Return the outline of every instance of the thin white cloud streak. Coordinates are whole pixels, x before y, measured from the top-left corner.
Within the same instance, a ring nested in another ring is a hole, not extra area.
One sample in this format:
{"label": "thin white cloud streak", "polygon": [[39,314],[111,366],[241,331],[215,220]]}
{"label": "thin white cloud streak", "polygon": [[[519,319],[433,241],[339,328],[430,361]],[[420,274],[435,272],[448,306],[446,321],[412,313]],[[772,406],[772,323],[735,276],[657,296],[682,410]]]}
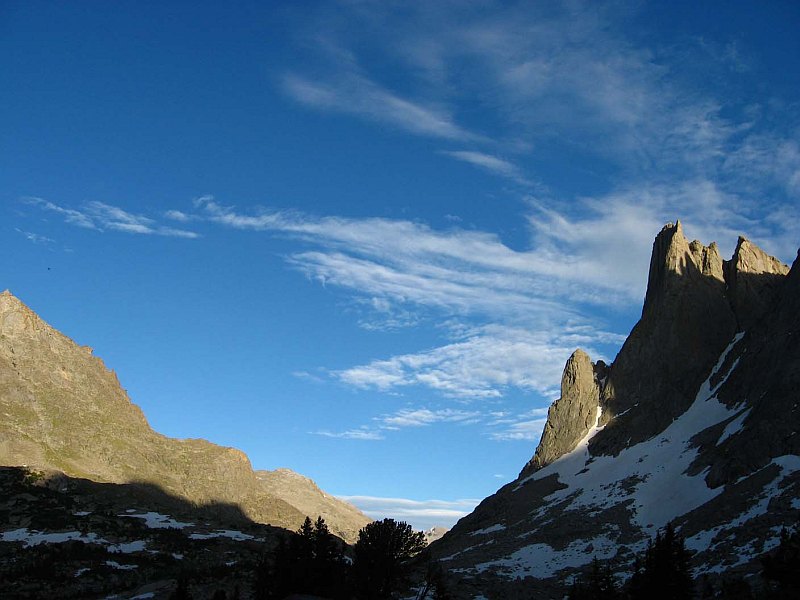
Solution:
{"label": "thin white cloud streak", "polygon": [[467,411],[455,409],[449,409],[431,410],[426,408],[408,409],[400,410],[392,414],[384,415],[376,418],[382,428],[393,430],[409,427],[420,427],[438,423],[452,423],[471,424],[477,422],[482,414],[477,411]]}
{"label": "thin white cloud streak", "polygon": [[164,217],[173,220],[185,223],[191,221],[196,219],[191,215],[178,210],[169,210],[164,213]]}
{"label": "thin white cloud streak", "polygon": [[26,197],[21,200],[28,204],[38,206],[43,209],[49,211],[62,215],[65,221],[70,224],[89,229],[98,229],[93,220],[88,216],[82,212],[77,210],[62,207],[38,197]]}
{"label": "thin white cloud streak", "polygon": [[376,441],[385,439],[384,432],[391,431],[398,431],[405,428],[416,427],[423,427],[443,423],[450,423],[460,425],[475,425],[484,420],[484,415],[479,411],[469,411],[449,408],[433,410],[423,407],[421,408],[405,408],[392,413],[373,418],[373,424],[338,432],[334,432],[327,430],[314,431],[308,433],[331,438]]}
{"label": "thin white cloud streak", "polygon": [[61,215],[66,223],[84,228],[98,231],[113,230],[132,234],[165,236],[191,239],[198,238],[199,234],[195,232],[161,225],[155,219],[142,215],[133,214],[121,208],[98,201],[91,201],[84,204],[80,209],[66,208],[40,198],[31,197],[22,199],[28,204],[37,206],[41,209]]}
{"label": "thin white cloud streak", "polygon": [[580,199],[578,217],[571,217],[544,201],[532,200],[528,220],[532,231],[529,250],[513,250],[491,233],[458,229],[437,231],[424,224],[379,218],[349,219],[334,217],[313,217],[299,213],[268,211],[246,215],[206,197],[197,201],[206,218],[226,226],[287,234],[320,248],[289,255],[289,262],[314,280],[348,289],[383,307],[412,303],[462,314],[481,314],[503,319],[538,314],[557,321],[574,315],[580,302],[604,306],[633,306],[643,299],[653,237],[666,222],[680,218],[687,227],[687,232],[706,242],[718,241],[726,253],[741,233],[787,260],[800,233],[797,220],[770,221],[757,213],[752,205],[703,178],[676,185],[652,185],[619,190],[602,197]]}
{"label": "thin white cloud streak", "polygon": [[468,514],[476,507],[480,500],[476,499],[438,500],[425,500],[421,501],[401,498],[396,498],[353,495],[349,496],[336,496],[340,499],[351,503],[375,520],[390,518],[408,523],[418,530],[427,530],[434,526],[452,527],[457,520]]}
{"label": "thin white cloud streak", "polygon": [[47,244],[54,243],[55,240],[43,235],[32,232],[25,231],[15,227],[15,230],[22,235],[29,241],[35,244]]}
{"label": "thin white cloud streak", "polygon": [[334,432],[326,430],[322,430],[310,432],[311,434],[331,438],[356,440],[371,441],[378,441],[384,439],[384,437],[380,432],[363,429],[352,429],[340,432]]}
{"label": "thin white cloud streak", "polygon": [[297,101],[314,108],[356,115],[377,122],[387,124],[413,134],[449,140],[469,140],[477,137],[455,124],[447,112],[402,98],[360,75],[353,73],[339,75],[333,83],[314,82],[296,75],[287,75],[283,81],[284,90]]}
{"label": "thin white cloud streak", "polygon": [[521,415],[517,415],[512,417],[506,416],[496,419],[490,424],[496,426],[494,430],[490,431],[488,435],[490,439],[501,441],[524,441],[537,442],[540,438],[547,419],[548,408],[537,408]]}
{"label": "thin white cloud streak", "polygon": [[441,153],[454,159],[462,161],[482,169],[488,172],[511,180],[523,185],[528,186],[532,185],[531,181],[524,176],[520,168],[514,164],[506,160],[485,153],[474,151],[463,151],[442,151]]}

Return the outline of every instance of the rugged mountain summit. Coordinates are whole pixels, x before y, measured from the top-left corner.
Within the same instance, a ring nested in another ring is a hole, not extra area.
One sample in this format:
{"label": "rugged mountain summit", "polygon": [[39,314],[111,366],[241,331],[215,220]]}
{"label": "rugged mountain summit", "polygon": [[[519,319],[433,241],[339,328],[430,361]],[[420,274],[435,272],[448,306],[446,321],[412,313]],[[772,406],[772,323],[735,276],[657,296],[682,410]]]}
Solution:
{"label": "rugged mountain summit", "polygon": [[571,355],[566,364],[561,381],[561,397],[550,407],[540,443],[533,457],[522,471],[523,474],[540,469],[574,448],[596,424],[601,388],[605,374],[605,365],[601,362],[597,365],[593,365],[589,356],[579,348]]}
{"label": "rugged mountain summit", "polygon": [[251,520],[294,530],[302,523],[308,509],[314,508],[312,517],[323,513],[332,532],[351,542],[369,519],[353,507],[329,496],[322,502],[306,502],[306,493],[323,494],[308,479],[294,479],[298,487],[285,482],[278,486],[274,477],[257,476],[244,452],[196,439],[172,439],[153,431],[139,408],[130,401],[113,372],[86,347],[81,347],[49,326],[7,290],[0,295],[0,412],[0,464],[59,470],[70,476],[111,483],[140,482],[157,486],[165,492],[188,500],[198,505],[238,506]]}
{"label": "rugged mountain summit", "polygon": [[592,454],[615,454],[628,445],[649,439],[687,409],[694,399],[699,387],[736,331],[736,318],[726,293],[723,266],[716,244],[705,246],[697,241],[687,242],[679,222],[665,226],[655,239],[651,258],[648,285],[641,319],[634,327],[611,367],[608,379],[601,396],[603,434],[594,438],[590,443]]}
{"label": "rugged mountain summit", "polygon": [[562,597],[565,577],[587,567],[595,556],[623,574],[657,529],[672,522],[693,552],[694,573],[755,572],[760,554],[777,546],[781,526],[795,524],[800,516],[800,408],[800,259],[790,268],[741,237],[731,261],[723,261],[715,244],[686,241],[679,223],[666,225],[654,240],[646,297],[640,318],[611,366],[593,364],[586,354],[577,350],[565,367],[560,398],[551,407],[539,447],[518,478],[484,501],[431,549],[456,580],[459,597],[477,594],[517,597],[537,589],[540,597]]}

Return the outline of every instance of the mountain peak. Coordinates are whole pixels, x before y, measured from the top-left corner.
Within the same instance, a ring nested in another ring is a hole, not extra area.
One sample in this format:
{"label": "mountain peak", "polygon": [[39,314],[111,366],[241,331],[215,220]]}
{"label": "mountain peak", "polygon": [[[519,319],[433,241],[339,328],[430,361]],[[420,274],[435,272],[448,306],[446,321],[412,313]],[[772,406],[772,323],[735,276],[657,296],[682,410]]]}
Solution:
{"label": "mountain peak", "polygon": [[731,260],[723,263],[716,245],[686,240],[680,222],[666,225],[654,239],[646,302],[642,315],[609,368],[577,349],[565,364],[560,398],[551,405],[540,443],[519,477],[486,499],[431,548],[434,556],[448,565],[462,596],[513,597],[520,596],[563,597],[565,580],[598,559],[621,573],[630,574],[643,547],[659,528],[670,522],[687,543],[695,575],[752,574],[762,568],[758,557],[778,544],[781,527],[797,522],[800,487],[800,412],[797,400],[800,376],[800,253],[791,270],[742,237]]}
{"label": "mountain peak", "polygon": [[588,354],[581,349],[576,349],[569,358],[562,374],[560,398],[553,403],[548,411],[547,419],[540,442],[533,457],[524,468],[521,475],[540,469],[574,448],[597,422],[600,396],[600,386],[596,372],[597,368],[592,362]]}
{"label": "mountain peak", "polygon": [[724,271],[732,308],[735,312],[740,330],[746,330],[766,315],[774,304],[777,293],[789,271],[789,267],[776,258],[768,254],[744,237],[740,235],[732,258],[724,263]]}
{"label": "mountain peak", "polygon": [[678,289],[686,285],[692,285],[697,281],[706,278],[720,282],[724,282],[723,269],[723,262],[719,254],[717,245],[713,242],[707,246],[696,240],[689,243],[684,235],[682,226],[679,220],[675,224],[667,223],[657,235],[654,241],[650,264],[647,290],[643,310],[643,315],[649,311],[658,309],[665,296],[678,293]]}

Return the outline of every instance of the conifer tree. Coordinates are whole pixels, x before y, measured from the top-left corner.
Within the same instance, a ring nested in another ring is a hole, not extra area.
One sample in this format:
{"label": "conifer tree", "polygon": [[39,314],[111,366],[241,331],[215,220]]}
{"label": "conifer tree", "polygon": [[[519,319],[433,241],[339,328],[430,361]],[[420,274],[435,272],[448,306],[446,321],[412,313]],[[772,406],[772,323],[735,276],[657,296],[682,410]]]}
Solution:
{"label": "conifer tree", "polygon": [[621,597],[609,565],[602,566],[596,557],[592,560],[592,567],[588,576],[575,579],[568,595],[568,600],[616,600]]}
{"label": "conifer tree", "polygon": [[765,581],[771,597],[782,599],[795,599],[800,597],[800,524],[797,524],[791,534],[786,528],[782,529],[780,544],[774,552],[762,558],[762,577]]}
{"label": "conifer tree", "polygon": [[681,600],[693,598],[693,582],[689,563],[690,555],[685,546],[683,538],[677,535],[670,522],[663,530],[658,531],[654,541],[648,543],[643,563],[637,560],[635,571],[629,583],[629,590],[632,600]]}
{"label": "conifer tree", "polygon": [[358,540],[354,547],[355,557],[353,568],[359,597],[370,600],[390,597],[402,574],[404,563],[421,552],[426,546],[423,532],[415,532],[411,526],[404,522],[396,522],[392,518],[370,523],[360,530]]}

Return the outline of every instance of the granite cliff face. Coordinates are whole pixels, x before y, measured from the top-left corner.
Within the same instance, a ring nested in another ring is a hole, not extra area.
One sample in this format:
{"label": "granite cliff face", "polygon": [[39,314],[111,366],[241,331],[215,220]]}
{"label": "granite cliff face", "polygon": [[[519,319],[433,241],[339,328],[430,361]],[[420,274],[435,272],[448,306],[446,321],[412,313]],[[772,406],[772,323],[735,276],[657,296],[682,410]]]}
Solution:
{"label": "granite cliff face", "polygon": [[137,482],[154,485],[166,492],[199,505],[215,505],[223,512],[227,506],[237,506],[253,521],[296,530],[308,513],[312,518],[322,513],[333,532],[352,542],[369,519],[352,506],[324,494],[309,480],[299,477],[278,483],[274,477],[255,474],[246,454],[236,449],[219,446],[200,439],[172,439],[152,431],[141,410],[130,401],[113,372],[86,347],[81,347],[52,328],[8,291],[0,293],[0,413],[0,464],[58,470],[70,476],[101,482],[122,483]]}
{"label": "granite cliff face", "polygon": [[573,449],[597,423],[597,419],[600,415],[599,407],[601,386],[604,381],[606,368],[604,364],[593,365],[588,355],[578,348],[567,361],[562,377],[560,398],[552,404],[549,410],[541,441],[533,457],[522,471],[521,476],[539,469]]}
{"label": "granite cliff face", "polygon": [[798,522],[800,489],[800,349],[800,258],[791,269],[741,237],[731,260],[723,262],[716,246],[686,241],[680,223],[666,225],[655,239],[642,315],[612,365],[594,364],[580,349],[569,359],[562,380],[561,397],[551,406],[540,444],[518,478],[484,501],[431,549],[449,572],[459,596],[524,597],[536,589],[539,597],[562,597],[565,577],[589,566],[594,557],[609,562],[617,573],[630,572],[633,560],[657,529],[671,522],[693,552],[694,573],[752,573],[758,569],[758,555],[777,546],[781,527]]}

